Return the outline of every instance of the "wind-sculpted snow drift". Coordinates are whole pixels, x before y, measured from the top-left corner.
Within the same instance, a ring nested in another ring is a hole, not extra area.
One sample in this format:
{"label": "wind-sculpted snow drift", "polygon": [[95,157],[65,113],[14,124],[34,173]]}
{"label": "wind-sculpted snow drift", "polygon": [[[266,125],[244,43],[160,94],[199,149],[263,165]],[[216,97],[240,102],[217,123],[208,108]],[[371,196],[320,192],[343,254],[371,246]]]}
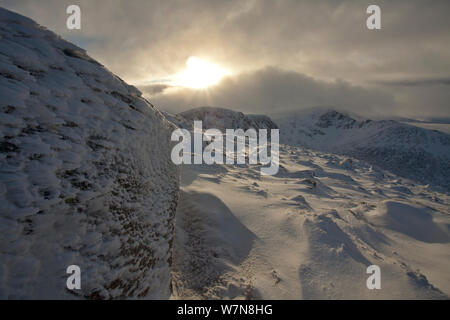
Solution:
{"label": "wind-sculpted snow drift", "polygon": [[[174,128],[161,113],[145,100],[137,89],[125,83],[87,55],[83,50],[67,42],[25,17],[0,8],[0,294],[0,298],[85,298],[96,299],[119,298],[167,298],[170,294],[171,245],[173,234],[173,222],[178,196],[178,171],[170,159],[170,134]],[[77,264],[81,269],[81,290],[70,292],[66,289],[66,267]]]}

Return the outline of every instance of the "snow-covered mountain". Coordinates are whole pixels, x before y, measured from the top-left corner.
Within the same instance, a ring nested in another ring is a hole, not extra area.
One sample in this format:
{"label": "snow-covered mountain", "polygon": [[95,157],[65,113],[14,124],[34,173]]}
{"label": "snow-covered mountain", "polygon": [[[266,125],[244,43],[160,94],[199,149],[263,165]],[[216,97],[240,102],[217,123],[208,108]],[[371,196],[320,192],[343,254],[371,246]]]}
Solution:
{"label": "snow-covered mountain", "polygon": [[227,109],[214,107],[201,107],[193,109],[174,115],[166,114],[166,117],[180,128],[191,129],[195,120],[201,120],[203,123],[203,128],[206,129],[215,128],[224,131],[227,129],[241,129],[246,130],[251,128],[256,129],[269,129],[270,134],[270,129],[278,129],[277,125],[267,116],[263,115],[246,115],[242,113]]}
{"label": "snow-covered mountain", "polygon": [[[100,299],[113,298],[167,298],[170,294],[170,271],[173,222],[178,196],[178,171],[170,159],[170,135],[174,127],[160,112],[145,100],[137,89],[125,83],[87,55],[85,51],[69,43],[27,18],[0,8],[0,298],[55,298],[59,299],[82,298]],[[66,268],[72,264],[81,267],[81,290],[70,291],[66,289]]]}
{"label": "snow-covered mountain", "polygon": [[[225,109],[206,107],[165,116],[141,96],[139,91],[112,74],[82,50],[22,16],[0,9],[0,299],[71,299],[75,298],[104,299],[144,298],[239,299],[446,299],[450,296],[449,255],[450,234],[449,195],[449,135],[392,121],[370,121],[330,110],[313,110],[277,117],[275,122],[266,116],[249,115]],[[203,120],[203,128],[234,129],[281,129],[280,172],[273,176],[261,176],[260,165],[183,165],[180,173],[170,160],[171,147],[170,136],[176,126],[191,130],[194,120]],[[367,290],[367,266],[376,264],[382,271],[382,290]],[[66,290],[66,268],[77,264],[81,269],[81,290]],[[444,189],[424,184],[440,184]]]}
{"label": "snow-covered mountain", "polygon": [[324,151],[347,155],[363,160],[407,178],[413,179],[420,183],[438,185],[450,191],[450,135],[434,130],[429,130],[391,120],[359,120],[331,109],[310,109],[302,112],[276,117],[275,122],[280,126],[280,142],[289,145],[296,145]]}

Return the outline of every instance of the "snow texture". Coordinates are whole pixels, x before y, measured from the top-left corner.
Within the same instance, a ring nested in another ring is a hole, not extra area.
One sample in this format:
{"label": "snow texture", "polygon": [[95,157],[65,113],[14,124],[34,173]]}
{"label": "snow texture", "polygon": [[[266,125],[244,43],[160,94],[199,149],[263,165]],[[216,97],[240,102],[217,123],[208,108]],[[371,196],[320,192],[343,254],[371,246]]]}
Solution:
{"label": "snow texture", "polygon": [[[27,18],[0,8],[0,298],[19,299],[63,299],[80,298],[99,299],[122,298],[167,298],[170,294],[171,245],[173,236],[173,222],[178,196],[179,171],[170,160],[170,135],[174,127],[160,112],[143,98],[137,89],[125,83],[87,55],[85,51],[69,43]],[[81,290],[70,291],[66,289],[66,267],[77,264],[81,269]]]}
{"label": "snow texture", "polygon": [[[358,121],[332,110],[314,110],[313,115],[303,114],[280,121],[280,132],[286,144],[280,144],[280,170],[276,176],[261,176],[259,165],[183,165],[181,172],[181,196],[177,211],[173,263],[173,299],[448,299],[450,292],[450,278],[448,272],[450,261],[450,227],[449,194],[444,188],[421,183],[416,179],[423,171],[413,166],[415,159],[402,165],[407,172],[414,173],[413,180],[405,178],[377,158],[365,160],[342,154],[343,146],[365,146],[379,149],[396,147],[399,153],[409,149],[414,154],[426,149],[429,156],[444,160],[448,153],[447,135],[389,121],[382,122]],[[236,113],[216,108],[205,111],[196,109],[174,116],[188,129],[192,127],[193,120],[204,120],[207,113],[217,115],[208,117],[207,127],[220,128],[222,124],[243,126],[244,122],[236,122]],[[371,264],[381,268],[381,290],[369,290],[365,284],[369,275],[365,272]],[[324,148],[334,148],[332,153],[316,150]],[[442,168],[436,174],[448,175]],[[385,153],[386,162],[392,153]],[[394,152],[393,160],[400,164]]]}
{"label": "snow texture", "polygon": [[[182,192],[177,212],[173,264],[173,299],[448,299],[450,292],[450,277],[448,273],[450,262],[450,214],[449,209],[450,197],[427,186],[418,184],[356,159],[294,146],[280,145],[280,172],[274,176],[261,176],[258,166],[248,165],[233,166],[221,165],[185,165],[182,169]],[[368,275],[366,270],[372,264],[381,268],[381,290],[369,290],[366,286]]]}

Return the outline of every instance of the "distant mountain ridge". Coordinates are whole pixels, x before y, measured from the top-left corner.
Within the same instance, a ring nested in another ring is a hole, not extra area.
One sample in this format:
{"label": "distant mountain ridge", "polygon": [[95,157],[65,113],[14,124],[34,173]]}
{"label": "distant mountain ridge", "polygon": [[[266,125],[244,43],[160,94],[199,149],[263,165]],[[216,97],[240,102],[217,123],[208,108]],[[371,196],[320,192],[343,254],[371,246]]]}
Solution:
{"label": "distant mountain ridge", "polygon": [[419,183],[442,187],[448,192],[450,188],[450,135],[440,131],[422,128],[393,120],[372,120],[350,115],[330,108],[313,108],[270,117],[265,115],[246,115],[242,113],[222,108],[208,107],[201,107],[179,113],[175,115],[165,114],[167,118],[180,128],[192,129],[194,120],[203,120],[203,129],[216,128],[221,130],[230,129],[280,129],[280,143],[349,156],[390,171],[402,177],[411,179]]}
{"label": "distant mountain ridge", "polygon": [[215,128],[223,131],[226,129],[240,129],[247,130],[251,128],[256,129],[278,129],[277,125],[270,117],[263,115],[245,115],[244,113],[222,108],[210,107],[201,107],[179,113],[175,115],[165,113],[166,118],[171,121],[180,128],[191,129],[195,120],[203,122],[203,128],[206,129]]}
{"label": "distant mountain ridge", "polygon": [[304,146],[309,148],[351,156],[389,170],[403,177],[413,179],[421,183],[437,185],[450,190],[450,135],[434,130],[425,129],[391,120],[356,120],[350,116],[332,109],[311,109],[306,111],[281,116],[274,121],[280,126],[280,143]]}

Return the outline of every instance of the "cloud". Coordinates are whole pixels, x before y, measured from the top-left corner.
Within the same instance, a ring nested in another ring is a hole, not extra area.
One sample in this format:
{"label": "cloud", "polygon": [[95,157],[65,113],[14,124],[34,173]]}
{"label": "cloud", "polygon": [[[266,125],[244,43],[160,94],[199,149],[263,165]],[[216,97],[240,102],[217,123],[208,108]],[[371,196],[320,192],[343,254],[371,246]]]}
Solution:
{"label": "cloud", "polygon": [[331,106],[341,110],[350,111],[362,114],[378,114],[390,111],[395,103],[393,95],[377,89],[369,89],[353,85],[343,80],[338,80],[330,82],[318,80],[306,75],[296,72],[283,70],[275,67],[267,67],[251,72],[247,72],[226,78],[219,84],[203,91],[185,88],[173,88],[151,97],[152,101],[161,108],[174,112],[180,112],[193,107],[206,105],[223,107],[250,113],[262,113],[269,114],[287,112],[315,106]]}
{"label": "cloud", "polygon": [[411,80],[407,80],[385,81],[380,83],[384,85],[397,86],[417,87],[430,86],[438,86],[442,85],[446,86],[450,85],[450,78],[436,78],[432,79],[423,79]]}
{"label": "cloud", "polygon": [[[328,80],[339,78],[355,83],[376,79],[387,80],[395,76],[412,77],[446,77],[450,66],[450,44],[448,40],[450,0],[417,0],[377,1],[382,10],[382,31],[369,31],[366,27],[366,8],[373,1],[365,0],[285,0],[281,1],[263,0],[172,0],[168,1],[146,0],[39,0],[3,0],[2,5],[28,15],[66,37],[87,45],[88,51],[127,81],[153,79],[178,72],[184,65],[188,56],[202,56],[239,72],[272,65]],[[65,26],[66,17],[65,8],[72,3],[80,4],[82,11],[82,31],[68,31]]]}
{"label": "cloud", "polygon": [[[146,89],[162,103],[176,110],[175,102],[181,102],[179,109],[191,103],[196,106],[195,101],[213,101],[227,106],[231,100],[233,106],[257,110],[259,104],[262,112],[276,108],[288,109],[309,104],[337,104],[349,108],[370,112],[400,112],[441,115],[448,112],[448,89],[437,81],[425,83],[420,79],[449,79],[450,65],[449,18],[450,0],[378,0],[382,13],[382,30],[369,32],[366,27],[366,7],[374,2],[370,0],[188,0],[156,0],[3,0],[1,5],[28,16],[88,50],[88,53],[126,81],[133,84],[150,83],[180,72],[191,55],[205,58],[233,71],[235,75],[220,85],[208,96],[202,93],[158,87]],[[82,11],[82,31],[68,31],[65,25],[67,16],[65,9],[71,4],[80,4]],[[269,66],[292,72],[282,72],[278,79],[283,85],[268,79],[258,81],[254,75]]]}
{"label": "cloud", "polygon": [[171,88],[170,87],[169,85],[159,84],[156,84],[152,85],[140,86],[139,89],[145,94],[149,96],[157,95],[158,94],[163,93],[167,88]]}

